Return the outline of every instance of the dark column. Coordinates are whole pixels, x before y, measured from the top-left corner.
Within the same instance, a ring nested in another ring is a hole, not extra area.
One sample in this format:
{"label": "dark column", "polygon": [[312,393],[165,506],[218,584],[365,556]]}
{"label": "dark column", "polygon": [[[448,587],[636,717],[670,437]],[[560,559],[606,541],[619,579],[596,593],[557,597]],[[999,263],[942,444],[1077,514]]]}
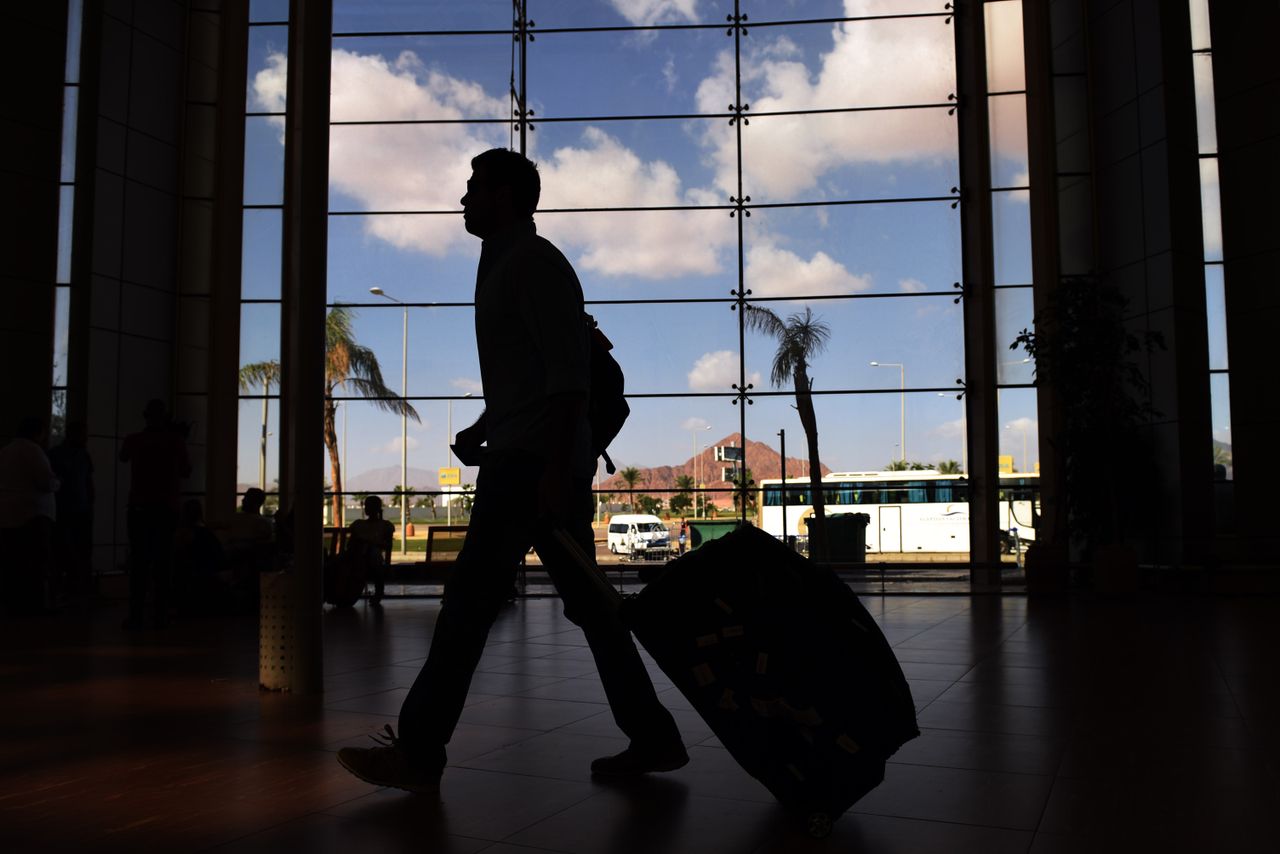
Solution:
{"label": "dark column", "polygon": [[327,260],[328,154],[332,8],[329,0],[291,0],[285,156],[281,376],[281,509],[294,512],[295,557],[291,582],[293,601],[292,625],[296,665],[290,672],[290,689],[300,693],[318,693],[323,689],[322,644],[323,468],[323,420]]}
{"label": "dark column", "polygon": [[997,502],[999,485],[997,462],[998,446],[994,335],[995,315],[990,159],[985,35],[983,4],[977,0],[958,0],[955,5],[955,29],[957,74],[963,264],[967,437],[969,452],[971,583],[976,587],[999,584],[1000,574]]}
{"label": "dark column", "polygon": [[1223,236],[1224,273],[1230,372],[1232,450],[1235,484],[1235,534],[1226,554],[1238,561],[1275,566],[1280,543],[1274,519],[1273,444],[1280,431],[1280,396],[1276,392],[1276,360],[1266,347],[1280,328],[1280,288],[1276,285],[1280,264],[1280,212],[1275,205],[1280,192],[1280,115],[1275,107],[1280,97],[1280,70],[1275,63],[1275,35],[1280,24],[1280,7],[1275,3],[1242,3],[1231,0],[1210,0]]}
{"label": "dark column", "polygon": [[219,96],[217,100],[213,213],[213,241],[209,322],[208,384],[207,515],[213,524],[226,519],[234,511],[236,500],[236,456],[238,421],[238,376],[240,341],[239,337],[243,227],[242,205],[243,191],[245,115],[244,96],[247,72],[248,0],[224,0],[219,18],[217,70]]}
{"label": "dark column", "polygon": [[4,4],[0,24],[7,37],[2,66],[6,86],[0,109],[6,131],[0,135],[0,192],[8,215],[0,232],[0,256],[5,260],[0,280],[5,302],[0,322],[0,359],[6,367],[6,416],[0,419],[0,445],[8,441],[22,416],[35,415],[48,419],[51,407],[52,358],[57,250],[63,90],[67,28],[66,2]]}

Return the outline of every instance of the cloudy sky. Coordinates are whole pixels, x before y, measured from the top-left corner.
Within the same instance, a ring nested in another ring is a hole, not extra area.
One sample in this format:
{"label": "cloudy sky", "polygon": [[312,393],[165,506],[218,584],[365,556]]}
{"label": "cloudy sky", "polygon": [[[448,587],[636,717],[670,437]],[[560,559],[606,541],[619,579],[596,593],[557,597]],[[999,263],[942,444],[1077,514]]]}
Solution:
{"label": "cloudy sky", "polygon": [[[817,399],[823,462],[837,470],[875,470],[901,454],[902,404],[898,389],[905,370],[907,457],[917,460],[961,459],[962,407],[951,390],[963,374],[962,313],[949,294],[961,267],[958,212],[946,201],[877,201],[948,196],[958,181],[955,120],[945,107],[954,87],[953,29],[937,17],[751,27],[742,48],[742,87],[751,118],[742,135],[742,187],[753,203],[867,201],[757,210],[743,222],[745,286],[783,316],[811,307],[833,330],[830,346],[810,367],[815,389],[872,391]],[[737,316],[728,303],[610,304],[610,300],[727,299],[738,284],[738,222],[725,210],[656,210],[585,214],[571,209],[609,207],[662,208],[725,205],[738,188],[736,132],[724,116],[637,121],[614,116],[723,114],[734,99],[734,40],[716,29],[539,34],[529,48],[528,85],[535,126],[527,141],[545,186],[537,226],[569,255],[627,374],[629,392],[648,395],[730,392],[744,350],[748,383],[767,391],[774,342],[750,332],[740,346]],[[330,301],[372,303],[372,285],[405,302],[469,302],[479,243],[462,229],[459,203],[474,153],[511,142],[509,124],[335,124],[331,134]],[[501,120],[510,115],[511,40],[508,35],[346,37],[342,33],[416,29],[497,29],[510,24],[509,2],[335,2],[332,121]],[[408,394],[462,397],[451,406],[454,431],[479,414],[481,394],[469,307],[410,308]],[[671,465],[687,460],[696,444],[737,431],[740,411],[729,397],[641,397],[611,451],[620,464]],[[723,22],[732,3],[695,0],[534,0],[529,11],[539,27]],[[357,401],[348,410],[347,472],[399,464],[400,420]],[[742,4],[753,22],[938,10],[938,4],[903,0],[782,0]],[[247,135],[246,202],[277,204],[282,170],[279,119],[253,116]],[[252,30],[248,110],[271,112],[283,109],[285,30],[258,26]],[[245,297],[278,297],[278,212],[250,210],[246,214]],[[996,198],[997,277],[1004,285],[1030,282],[1025,193],[1009,192]],[[1026,158],[1021,96],[1005,96],[993,105],[993,169],[998,187],[1025,184]],[[1018,3],[990,3],[992,89],[1021,88]],[[401,309],[386,302],[358,309],[356,335],[379,355],[389,385],[400,385]],[[429,470],[445,465],[449,410],[444,400],[420,401],[422,424],[410,424],[409,465]],[[775,445],[781,428],[794,450],[803,446],[802,429],[786,397],[757,396],[747,411],[747,437]],[[1010,388],[1001,397],[1002,449],[1023,464],[1023,437],[1036,443],[1034,392]],[[277,306],[245,305],[244,362],[276,357]],[[999,305],[999,335],[1006,344],[1030,321],[1030,291],[1005,290]],[[256,481],[259,402],[242,403],[240,481]],[[1031,380],[1019,354],[1000,348],[1005,382]],[[910,108],[776,117],[760,112],[890,106]],[[273,20],[269,4],[255,4],[257,20]]]}

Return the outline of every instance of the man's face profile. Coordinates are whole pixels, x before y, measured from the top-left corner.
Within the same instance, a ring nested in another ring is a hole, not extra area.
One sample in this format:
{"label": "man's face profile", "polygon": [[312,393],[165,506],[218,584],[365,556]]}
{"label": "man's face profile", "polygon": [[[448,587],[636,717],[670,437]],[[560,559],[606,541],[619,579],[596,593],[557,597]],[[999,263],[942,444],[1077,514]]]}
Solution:
{"label": "man's face profile", "polygon": [[497,233],[509,212],[503,208],[508,205],[508,193],[501,192],[502,188],[494,186],[485,169],[475,168],[467,184],[467,190],[461,200],[464,210],[464,226],[468,232],[483,239]]}

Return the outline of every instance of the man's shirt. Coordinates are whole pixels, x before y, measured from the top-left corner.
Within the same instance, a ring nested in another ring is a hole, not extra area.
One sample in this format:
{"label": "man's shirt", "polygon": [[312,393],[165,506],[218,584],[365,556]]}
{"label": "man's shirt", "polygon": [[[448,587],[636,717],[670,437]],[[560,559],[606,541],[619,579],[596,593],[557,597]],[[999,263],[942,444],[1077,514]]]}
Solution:
{"label": "man's shirt", "polygon": [[[550,435],[550,397],[565,393],[588,394],[590,384],[588,335],[583,316],[583,293],[569,260],[550,242],[538,236],[532,222],[484,241],[477,278],[475,323],[477,344],[486,410],[486,440],[491,451],[523,451],[547,458],[553,442],[566,441],[566,437]],[[573,432],[573,474],[590,477],[596,464],[590,450],[590,432],[584,407]]]}

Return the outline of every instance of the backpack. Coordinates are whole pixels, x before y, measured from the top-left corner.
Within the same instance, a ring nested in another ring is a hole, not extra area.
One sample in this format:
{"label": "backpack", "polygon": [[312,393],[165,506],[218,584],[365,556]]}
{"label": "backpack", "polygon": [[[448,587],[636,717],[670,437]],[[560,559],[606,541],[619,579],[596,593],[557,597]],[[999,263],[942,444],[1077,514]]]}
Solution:
{"label": "backpack", "polygon": [[624,396],[625,379],[621,367],[611,353],[613,345],[600,329],[592,316],[584,313],[590,344],[590,383],[588,409],[588,420],[591,428],[593,452],[604,459],[607,473],[612,474],[617,470],[606,450],[611,441],[617,436],[630,413],[630,408]]}

